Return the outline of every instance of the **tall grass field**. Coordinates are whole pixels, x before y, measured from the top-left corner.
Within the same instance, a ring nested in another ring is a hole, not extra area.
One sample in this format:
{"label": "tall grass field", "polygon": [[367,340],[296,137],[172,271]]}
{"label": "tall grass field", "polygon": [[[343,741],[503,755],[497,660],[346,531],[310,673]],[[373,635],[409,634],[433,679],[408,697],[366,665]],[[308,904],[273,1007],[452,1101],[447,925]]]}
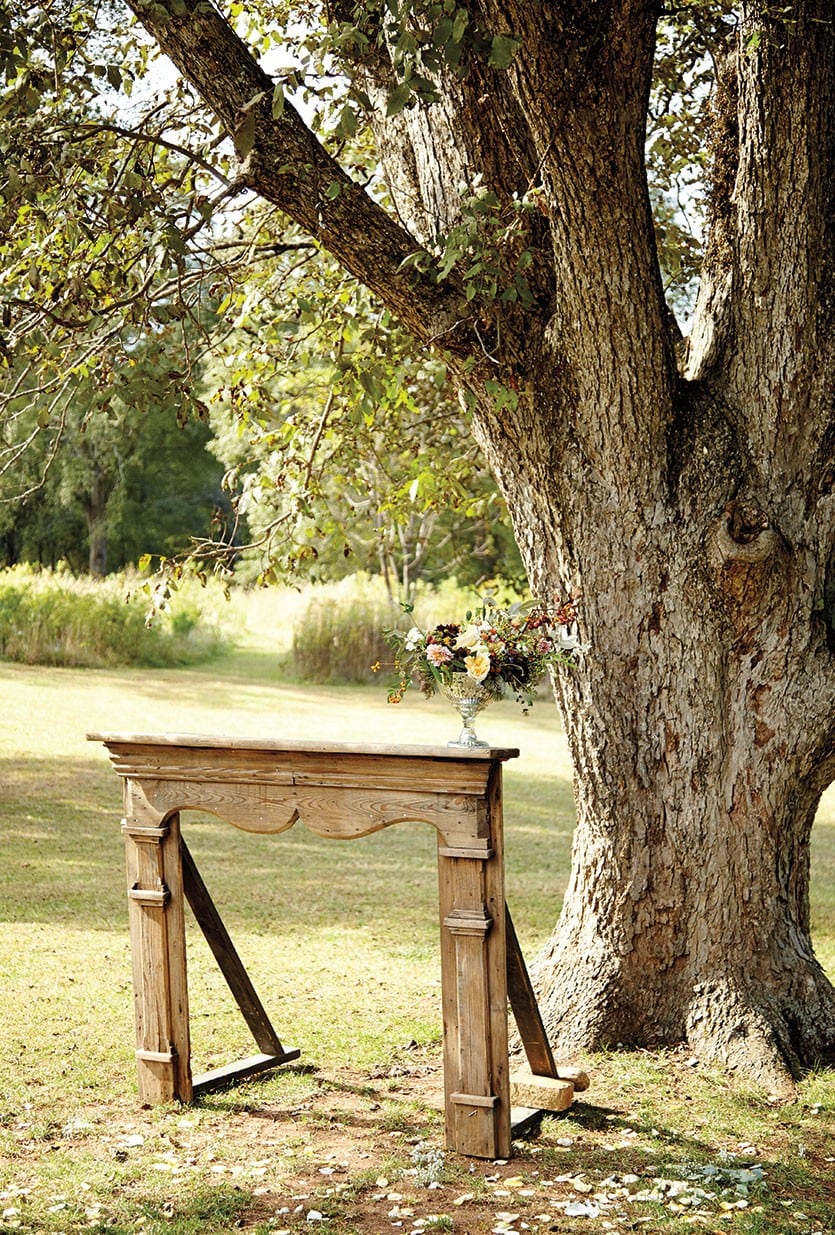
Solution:
{"label": "tall grass field", "polygon": [[[547,1118],[507,1163],[476,1162],[444,1153],[436,874],[433,837],[426,826],[403,824],[349,844],[322,840],[299,825],[279,836],[251,836],[209,816],[183,815],[188,845],[282,1040],[302,1050],[298,1063],[184,1106],[143,1109],[136,1100],[131,971],[120,820],[120,783],[101,744],[85,740],[90,731],[197,733],[263,738],[436,744],[456,735],[456,718],[445,702],[410,694],[397,708],[386,704],[385,680],[325,685],[302,681],[292,650],[311,598],[281,593],[252,593],[211,619],[221,634],[213,656],[186,667],[121,664],[101,669],[0,661],[0,975],[0,1232],[177,1235],[245,1230],[260,1235],[317,1230],[345,1235],[442,1230],[469,1232],[621,1231],[827,1233],[835,1230],[835,1074],[822,1066],[801,1080],[795,1101],[782,1104],[676,1049],[598,1054],[582,1060],[593,1083],[564,1116]],[[532,956],[554,925],[568,877],[573,819],[570,762],[555,710],[544,698],[526,718],[509,702],[496,703],[478,719],[484,737],[522,751],[505,769],[507,896],[525,953]],[[190,921],[188,942],[194,1066],[199,1072],[253,1053],[256,1049],[201,935]],[[813,928],[818,957],[835,979],[835,795],[827,794],[814,829]]]}

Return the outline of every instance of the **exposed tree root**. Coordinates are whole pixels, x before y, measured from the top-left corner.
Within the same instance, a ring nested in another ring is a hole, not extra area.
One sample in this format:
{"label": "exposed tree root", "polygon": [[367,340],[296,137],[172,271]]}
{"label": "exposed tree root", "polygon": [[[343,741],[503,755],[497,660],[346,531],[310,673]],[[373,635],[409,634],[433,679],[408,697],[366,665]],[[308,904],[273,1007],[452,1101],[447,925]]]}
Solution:
{"label": "exposed tree root", "polygon": [[[553,941],[531,966],[546,1029],[557,1057],[570,1058],[582,1051],[615,1046],[669,1046],[686,1040],[695,1056],[726,1068],[741,1081],[755,1085],[775,1099],[790,1100],[796,1095],[796,1083],[806,1067],[835,1058],[835,991],[819,967],[800,966],[788,993],[721,974],[695,985],[672,985],[656,999],[644,997],[640,1005],[629,997],[632,980],[608,957],[568,957]],[[649,974],[644,987],[652,985]]]}

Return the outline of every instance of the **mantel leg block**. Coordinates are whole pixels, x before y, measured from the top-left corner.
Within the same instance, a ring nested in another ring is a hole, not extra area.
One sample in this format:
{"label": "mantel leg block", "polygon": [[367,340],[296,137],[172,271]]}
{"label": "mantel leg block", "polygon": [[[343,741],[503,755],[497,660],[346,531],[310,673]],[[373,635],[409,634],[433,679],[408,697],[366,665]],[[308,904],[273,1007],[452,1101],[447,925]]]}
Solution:
{"label": "mantel leg block", "polygon": [[511,1106],[538,1109],[549,1112],[560,1112],[569,1108],[574,1098],[574,1085],[570,1080],[539,1076],[535,1076],[525,1070],[511,1073],[510,1079]]}

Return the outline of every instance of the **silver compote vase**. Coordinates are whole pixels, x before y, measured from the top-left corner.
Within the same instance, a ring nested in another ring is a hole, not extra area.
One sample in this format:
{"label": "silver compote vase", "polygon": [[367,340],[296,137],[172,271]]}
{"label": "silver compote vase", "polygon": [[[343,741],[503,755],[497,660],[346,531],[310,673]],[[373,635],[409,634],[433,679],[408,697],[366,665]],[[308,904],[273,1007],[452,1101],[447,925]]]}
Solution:
{"label": "silver compote vase", "polygon": [[459,738],[448,742],[447,746],[471,749],[487,749],[491,744],[478,738],[473,723],[476,716],[492,701],[499,697],[495,684],[488,686],[478,682],[467,673],[460,672],[452,674],[448,680],[440,684],[441,693],[453,704],[460,714],[463,725]]}

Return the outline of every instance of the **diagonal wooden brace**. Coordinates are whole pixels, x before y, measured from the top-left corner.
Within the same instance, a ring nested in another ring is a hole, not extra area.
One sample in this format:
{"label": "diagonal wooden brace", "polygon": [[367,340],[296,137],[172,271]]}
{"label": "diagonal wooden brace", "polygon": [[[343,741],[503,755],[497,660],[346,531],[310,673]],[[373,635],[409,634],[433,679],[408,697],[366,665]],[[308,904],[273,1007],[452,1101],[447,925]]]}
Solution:
{"label": "diagonal wooden brace", "polygon": [[211,1071],[194,1078],[192,1091],[196,1094],[211,1090],[237,1079],[264,1071],[300,1057],[300,1050],[283,1046],[258,996],[185,842],[181,838],[181,853],[184,894],[244,1018],[262,1054]]}

